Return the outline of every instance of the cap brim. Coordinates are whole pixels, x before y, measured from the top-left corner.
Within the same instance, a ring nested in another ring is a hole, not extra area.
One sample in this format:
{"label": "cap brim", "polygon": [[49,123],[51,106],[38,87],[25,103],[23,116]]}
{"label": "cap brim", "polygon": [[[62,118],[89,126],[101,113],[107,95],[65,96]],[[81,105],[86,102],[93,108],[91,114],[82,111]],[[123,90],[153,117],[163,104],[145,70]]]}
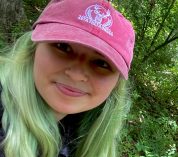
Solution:
{"label": "cap brim", "polygon": [[98,37],[86,31],[76,27],[70,25],[55,23],[44,23],[46,24],[41,24],[36,26],[32,33],[32,41],[37,42],[48,42],[65,41],[77,43],[90,47],[96,50],[103,55],[109,59],[116,67],[120,72],[124,78],[125,79],[127,80],[128,78],[128,68],[124,60],[118,51],[117,51],[107,43]]}

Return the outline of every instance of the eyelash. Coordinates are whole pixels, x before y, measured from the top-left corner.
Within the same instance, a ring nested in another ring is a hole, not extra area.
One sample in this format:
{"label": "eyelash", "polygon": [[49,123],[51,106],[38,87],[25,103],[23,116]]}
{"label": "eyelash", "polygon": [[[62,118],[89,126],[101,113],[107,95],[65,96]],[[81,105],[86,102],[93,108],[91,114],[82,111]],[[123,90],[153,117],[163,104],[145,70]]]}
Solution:
{"label": "eyelash", "polygon": [[108,70],[112,70],[111,66],[105,61],[101,59],[95,59],[97,60],[93,60],[92,63],[93,64],[98,67],[101,68]]}
{"label": "eyelash", "polygon": [[72,49],[69,44],[65,43],[56,43],[55,46],[60,50],[66,53],[68,53],[72,52]]}

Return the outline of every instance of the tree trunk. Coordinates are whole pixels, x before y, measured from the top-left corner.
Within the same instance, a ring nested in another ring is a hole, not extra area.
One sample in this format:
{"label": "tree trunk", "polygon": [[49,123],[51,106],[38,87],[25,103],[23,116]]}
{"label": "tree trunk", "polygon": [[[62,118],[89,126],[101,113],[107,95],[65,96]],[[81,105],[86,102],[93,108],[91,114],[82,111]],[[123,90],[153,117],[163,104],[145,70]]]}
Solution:
{"label": "tree trunk", "polygon": [[26,18],[23,7],[23,1],[21,0],[0,0],[0,11],[1,15],[0,20],[0,33],[3,34],[5,42],[11,42],[12,40],[12,34],[13,26],[18,24],[21,20],[26,20]]}

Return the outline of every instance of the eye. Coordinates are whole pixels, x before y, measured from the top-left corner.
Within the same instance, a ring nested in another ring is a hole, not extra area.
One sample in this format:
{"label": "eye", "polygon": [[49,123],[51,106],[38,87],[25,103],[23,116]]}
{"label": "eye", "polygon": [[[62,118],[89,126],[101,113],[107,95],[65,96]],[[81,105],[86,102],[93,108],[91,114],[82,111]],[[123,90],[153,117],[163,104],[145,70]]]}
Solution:
{"label": "eye", "polygon": [[99,68],[112,71],[112,69],[108,62],[104,61],[106,60],[98,59],[96,59],[92,61],[92,64],[97,68]]}
{"label": "eye", "polygon": [[55,43],[55,46],[60,50],[66,53],[68,53],[72,52],[72,49],[70,45],[66,43]]}

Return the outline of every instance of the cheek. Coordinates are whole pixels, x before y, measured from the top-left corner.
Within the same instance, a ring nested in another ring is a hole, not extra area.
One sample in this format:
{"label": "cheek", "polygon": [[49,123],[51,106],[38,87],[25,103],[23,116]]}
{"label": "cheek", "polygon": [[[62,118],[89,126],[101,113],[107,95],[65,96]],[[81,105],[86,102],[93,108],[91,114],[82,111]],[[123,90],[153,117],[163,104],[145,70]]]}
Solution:
{"label": "cheek", "polygon": [[34,61],[34,75],[38,75],[39,77],[42,76],[48,77],[53,73],[57,72],[61,66],[61,65],[58,59],[51,51],[47,49],[43,49],[39,47],[40,48],[36,50]]}
{"label": "cheek", "polygon": [[55,67],[53,63],[55,63],[51,61],[51,58],[49,54],[39,47],[39,49],[37,49],[34,57],[34,67],[33,71],[34,79],[37,89],[45,87],[46,84],[48,83],[52,73],[53,73],[54,67]]}
{"label": "cheek", "polygon": [[39,50],[40,51],[37,50],[35,54],[34,66],[36,67],[33,67],[37,69],[41,70],[39,69],[43,70],[47,68],[48,70],[50,68],[51,64],[50,65],[50,60],[49,55],[46,55],[48,54],[43,51],[41,51]]}
{"label": "cheek", "polygon": [[98,75],[98,77],[95,77],[95,82],[96,80],[95,85],[96,85],[98,90],[100,90],[100,92],[105,93],[110,93],[116,85],[119,79],[119,73],[115,72],[115,73],[104,76],[105,75]]}
{"label": "cheek", "polygon": [[101,78],[96,81],[93,86],[94,87],[94,91],[95,91],[93,94],[94,100],[93,98],[94,102],[93,100],[94,103],[93,104],[97,105],[97,106],[106,100],[108,96],[109,96],[116,85],[118,81],[119,77],[119,75],[113,75],[115,76],[105,78]]}
{"label": "cheek", "polygon": [[41,78],[45,78],[42,76],[46,74],[44,73],[48,71],[48,67],[50,66],[44,66],[48,64],[48,63],[44,58],[40,52],[36,51],[34,61],[34,79],[37,80]]}

